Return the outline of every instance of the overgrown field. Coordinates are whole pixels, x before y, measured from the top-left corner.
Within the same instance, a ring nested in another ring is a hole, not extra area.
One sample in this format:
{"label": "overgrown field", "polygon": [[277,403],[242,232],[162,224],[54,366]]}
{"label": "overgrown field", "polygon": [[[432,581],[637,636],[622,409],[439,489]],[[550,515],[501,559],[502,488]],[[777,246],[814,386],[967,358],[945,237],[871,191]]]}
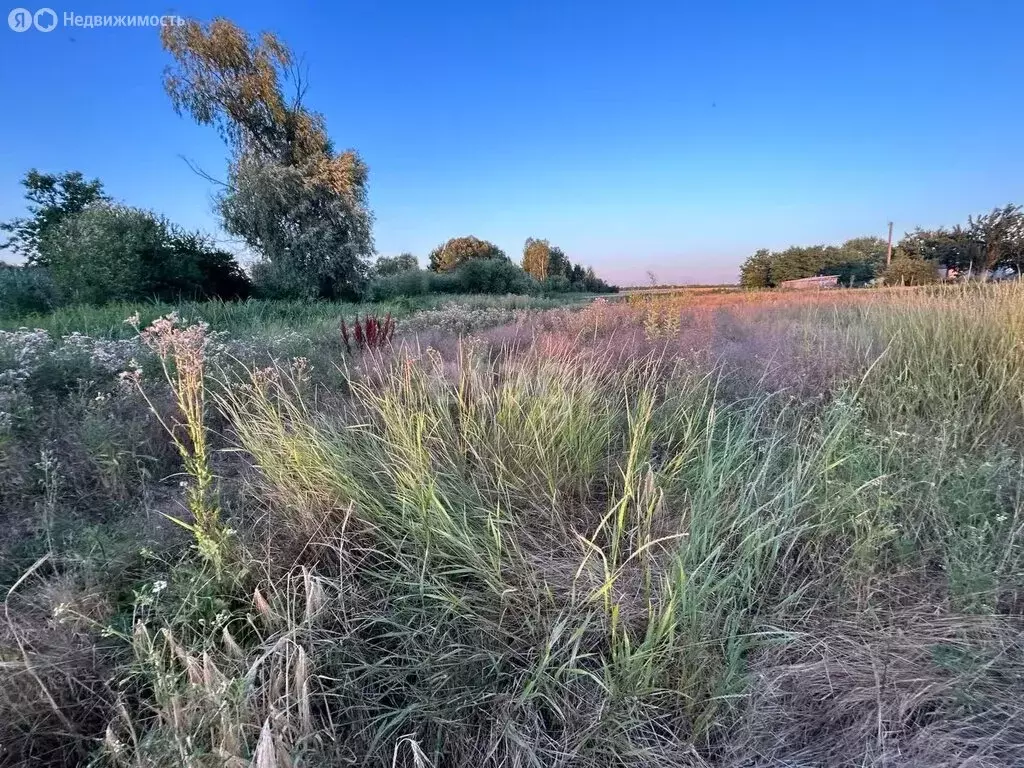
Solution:
{"label": "overgrown field", "polygon": [[788,293],[683,293],[561,308],[503,302],[400,309],[393,338],[356,336],[347,309],[344,341],[338,307],[181,308],[186,321],[204,317],[211,326],[136,317],[139,333],[112,309],[99,320],[44,318],[41,331],[0,331],[0,581],[5,599],[0,641],[0,762],[12,765],[186,766],[537,766],[1010,766],[1024,764],[1024,286]]}

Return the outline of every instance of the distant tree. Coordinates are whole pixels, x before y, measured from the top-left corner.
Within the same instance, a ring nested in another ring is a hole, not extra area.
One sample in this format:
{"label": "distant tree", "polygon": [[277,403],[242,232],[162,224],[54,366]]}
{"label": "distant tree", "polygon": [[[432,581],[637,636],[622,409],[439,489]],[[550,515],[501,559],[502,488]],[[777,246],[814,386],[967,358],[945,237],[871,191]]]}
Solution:
{"label": "distant tree", "polygon": [[90,204],[108,199],[103,192],[103,186],[99,179],[87,181],[81,172],[73,171],[56,174],[45,174],[31,168],[20,182],[25,189],[29,217],[19,218],[0,224],[0,232],[10,233],[10,238],[0,244],[0,248],[9,248],[15,253],[24,257],[29,265],[45,266],[48,262],[46,236],[67,218],[81,212]]}
{"label": "distant tree", "polygon": [[592,268],[570,262],[563,251],[546,240],[530,238],[525,241],[522,264],[523,269],[549,292],[558,293],[571,291],[610,292],[613,288],[597,277]]}
{"label": "distant tree", "polygon": [[785,281],[813,276],[827,272],[827,267],[836,260],[836,249],[823,245],[792,246],[780,252],[773,254],[771,274],[773,284],[778,285]]}
{"label": "distant tree", "polygon": [[876,236],[863,236],[849,239],[839,246],[840,256],[845,261],[860,261],[878,264],[885,263],[888,245],[886,240]]}
{"label": "distant tree", "polygon": [[[331,298],[357,295],[367,277],[367,259],[373,250],[372,218],[367,205],[367,167],[354,151],[335,152],[321,116],[303,106],[305,86],[290,50],[272,34],[265,33],[256,41],[230,21],[220,18],[205,26],[194,20],[161,28],[162,44],[175,61],[165,72],[164,85],[178,114],[189,113],[198,124],[215,126],[232,153],[227,182],[216,203],[227,231],[241,238],[268,262],[266,271],[275,275],[272,284],[286,286],[290,295]],[[283,83],[292,81],[295,95],[288,101],[283,92]]]}
{"label": "distant tree", "polygon": [[933,261],[901,254],[893,259],[891,263],[885,270],[883,274],[883,279],[886,285],[920,285],[938,282],[938,263]]}
{"label": "distant tree", "polygon": [[966,270],[973,264],[977,266],[982,259],[982,248],[969,231],[957,225],[951,229],[941,228],[934,230],[925,230],[918,228],[908,233],[896,244],[895,255],[908,258],[931,261],[949,267]]}
{"label": "distant tree", "polygon": [[561,276],[569,280],[572,265],[562,249],[552,245],[549,254],[548,277]]}
{"label": "distant tree", "polygon": [[839,285],[848,287],[853,286],[862,286],[868,284],[879,275],[879,267],[870,261],[856,260],[850,260],[832,264],[828,268],[828,272],[837,276]]}
{"label": "distant tree", "polygon": [[740,284],[747,288],[767,288],[775,285],[772,279],[771,269],[772,265],[772,253],[767,249],[759,249],[740,266]]}
{"label": "distant tree", "polygon": [[864,285],[876,278],[884,267],[888,245],[886,241],[876,236],[851,238],[836,248],[828,247],[825,252],[825,262],[821,273],[833,274],[838,276],[840,284],[846,286]]}
{"label": "distant tree", "polygon": [[1009,204],[1001,208],[995,208],[990,213],[968,218],[966,233],[971,241],[976,244],[980,259],[974,268],[988,270],[1003,267],[1012,267],[1020,274],[1024,259],[1024,214],[1020,205]]}
{"label": "distant tree", "polygon": [[549,276],[543,285],[545,291],[551,293],[566,293],[572,290],[572,286],[568,278],[562,274],[554,274]]}
{"label": "distant tree", "polygon": [[592,267],[588,267],[585,272],[583,278],[584,289],[589,292],[600,293],[616,292],[619,289],[610,285],[603,280],[597,277]]}
{"label": "distant tree", "polygon": [[493,258],[477,258],[468,260],[462,264],[455,273],[460,283],[461,290],[466,293],[509,294],[532,294],[539,290],[539,284],[521,268],[507,259]]}
{"label": "distant tree", "polygon": [[456,269],[468,261],[476,259],[492,259],[509,260],[502,250],[492,243],[472,236],[465,236],[451,239],[434,249],[429,255],[429,270],[436,272],[446,272]]}
{"label": "distant tree", "polygon": [[522,268],[536,280],[542,282],[547,279],[551,255],[551,247],[548,241],[531,238],[526,240],[524,245],[522,263]]}
{"label": "distant tree", "polygon": [[887,247],[887,243],[879,238],[871,236],[850,239],[838,246],[828,245],[792,246],[782,251],[774,252],[761,248],[740,267],[740,285],[752,288],[761,288],[777,286],[784,281],[826,274],[838,275],[842,285],[861,285],[875,278],[884,264]]}
{"label": "distant tree", "polygon": [[389,277],[405,271],[418,268],[418,260],[412,253],[402,253],[396,256],[380,256],[373,265],[371,272],[373,278],[385,277]]}

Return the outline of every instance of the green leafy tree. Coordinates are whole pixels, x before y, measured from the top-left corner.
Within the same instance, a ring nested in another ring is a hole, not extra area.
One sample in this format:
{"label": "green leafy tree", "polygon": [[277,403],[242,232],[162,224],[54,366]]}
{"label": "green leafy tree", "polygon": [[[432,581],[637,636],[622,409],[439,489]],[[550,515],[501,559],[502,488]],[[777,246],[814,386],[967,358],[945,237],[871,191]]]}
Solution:
{"label": "green leafy tree", "polygon": [[542,282],[547,279],[551,252],[550,243],[546,240],[528,238],[525,242],[523,251],[522,268],[537,281]]}
{"label": "green leafy tree", "polygon": [[[305,86],[290,49],[269,32],[254,40],[228,19],[219,18],[206,25],[193,21],[161,28],[162,42],[175,61],[165,72],[164,85],[178,114],[190,114],[199,124],[214,126],[228,145],[232,155],[226,183],[216,203],[226,229],[263,256],[266,263],[256,272],[271,277],[265,283],[284,287],[289,295],[328,298],[355,296],[362,289],[368,270],[367,259],[373,251],[372,218],[367,205],[367,167],[355,151],[336,152],[326,133],[323,117],[303,106]],[[284,84],[294,85],[294,96],[285,98]]]}
{"label": "green leafy tree", "polygon": [[0,224],[0,232],[9,233],[9,238],[0,244],[0,248],[8,248],[13,252],[24,257],[29,265],[45,266],[48,262],[47,236],[67,218],[81,212],[90,204],[108,199],[103,192],[103,186],[99,179],[86,180],[82,172],[72,171],[56,174],[46,174],[31,168],[21,181],[28,204],[29,217],[19,218]]}
{"label": "green leafy tree", "polygon": [[773,284],[777,285],[785,281],[804,278],[821,274],[827,272],[829,266],[837,262],[838,258],[838,250],[834,246],[815,245],[811,246],[792,246],[783,251],[773,254],[771,273]]}
{"label": "green leafy tree", "polygon": [[842,286],[863,286],[875,279],[879,273],[879,267],[872,262],[860,260],[849,260],[830,265],[827,270],[829,274],[835,274],[838,278],[838,284]]}
{"label": "green leafy tree", "polygon": [[931,261],[952,268],[967,270],[973,265],[978,268],[982,259],[982,248],[969,231],[957,225],[951,229],[941,228],[934,230],[924,230],[919,228],[907,233],[897,244],[895,251],[897,257]]}
{"label": "green leafy tree", "polygon": [[772,253],[767,249],[759,249],[740,266],[740,282],[743,287],[755,289],[771,287],[775,285],[772,279]]}
{"label": "green leafy tree", "polygon": [[921,285],[938,282],[938,264],[930,260],[900,254],[892,260],[891,264],[886,268],[883,274],[883,279],[886,285]]}
{"label": "green leafy tree", "polygon": [[616,292],[618,289],[598,277],[592,267],[587,267],[583,279],[584,290],[596,293],[609,293]]}
{"label": "green leafy tree", "polygon": [[554,246],[550,249],[549,256],[548,277],[560,276],[569,279],[571,275],[571,271],[572,265],[562,249]]}
{"label": "green leafy tree", "polygon": [[508,260],[506,254],[499,248],[491,242],[479,239],[473,236],[466,236],[451,239],[434,249],[429,255],[429,270],[436,272],[445,272],[455,270],[471,260],[480,259],[491,259]]}
{"label": "green leafy tree", "polygon": [[881,264],[885,262],[888,246],[887,241],[877,236],[863,236],[849,239],[839,246],[839,257],[845,261],[853,260]]}
{"label": "green leafy tree", "polygon": [[822,273],[838,275],[840,284],[846,286],[864,285],[877,277],[884,268],[888,246],[887,241],[875,236],[851,238],[836,248],[827,248]]}
{"label": "green leafy tree", "polygon": [[371,274],[373,278],[389,277],[410,270],[418,269],[418,260],[412,253],[402,253],[396,256],[381,256],[375,262],[371,270]]}
{"label": "green leafy tree", "polygon": [[773,252],[762,248],[746,260],[740,269],[740,284],[749,288],[761,288],[774,287],[785,281],[826,274],[838,275],[842,285],[861,285],[875,278],[884,265],[887,248],[887,242],[877,237],[869,236],[850,239],[838,246],[828,245],[792,246],[782,251]]}
{"label": "green leafy tree", "polygon": [[966,233],[972,243],[976,244],[976,249],[979,259],[974,268],[988,270],[1011,266],[1019,275],[1024,264],[1024,214],[1020,205],[1009,204],[1001,208],[995,208],[990,213],[968,218]]}
{"label": "green leafy tree", "polygon": [[361,291],[369,268],[364,256],[372,250],[369,221],[360,205],[351,205],[331,187],[310,179],[300,167],[270,163],[248,156],[233,169],[234,187],[218,201],[225,228],[263,256],[276,277],[274,283],[282,288],[281,298],[353,298]]}
{"label": "green leafy tree", "polygon": [[572,287],[568,278],[562,274],[553,274],[548,277],[544,284],[544,290],[550,293],[566,293],[571,291]]}

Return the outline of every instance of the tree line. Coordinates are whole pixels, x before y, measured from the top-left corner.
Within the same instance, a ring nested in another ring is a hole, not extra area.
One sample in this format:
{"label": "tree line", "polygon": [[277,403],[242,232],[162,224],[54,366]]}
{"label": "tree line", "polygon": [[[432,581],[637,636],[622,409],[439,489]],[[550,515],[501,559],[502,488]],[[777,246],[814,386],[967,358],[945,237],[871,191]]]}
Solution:
{"label": "tree line", "polygon": [[571,263],[562,250],[545,240],[530,238],[525,241],[521,263],[517,265],[494,243],[472,236],[464,236],[450,239],[429,252],[427,269],[420,269],[416,258],[410,254],[381,258],[373,265],[368,295],[375,300],[432,293],[516,293],[520,294],[582,292],[604,293],[618,290],[596,276],[593,269]]}
{"label": "tree line", "polygon": [[[155,213],[113,201],[104,191],[103,184],[76,171],[50,175],[31,169],[24,179],[29,214],[0,225],[8,237],[0,245],[26,258],[27,270],[4,270],[5,286],[20,286],[22,298],[49,294],[48,302],[102,302],[148,298],[241,298],[360,299],[373,293],[373,284],[419,268],[416,259],[407,254],[373,260],[373,217],[367,202],[368,166],[354,149],[337,150],[328,135],[324,117],[305,105],[307,82],[294,54],[273,33],[252,37],[228,19],[218,18],[207,24],[193,20],[161,29],[161,43],[173,61],[164,72],[163,86],[176,112],[217,130],[229,152],[224,179],[199,171],[218,185],[214,206],[224,230],[257,258],[248,271],[201,232],[188,231]],[[512,285],[531,290],[607,290],[592,271],[570,263],[558,248],[535,246],[529,271],[515,265],[491,242],[462,236],[439,246],[428,258],[432,275],[459,273],[459,285]],[[430,288],[430,278],[405,276],[409,289]]]}
{"label": "tree line", "polygon": [[880,238],[871,236],[850,239],[840,245],[792,246],[782,251],[758,250],[740,267],[740,283],[750,289],[775,287],[788,280],[828,274],[838,275],[840,284],[857,286],[879,281],[889,284],[919,284],[938,281],[943,267],[953,275],[972,274],[982,276],[1002,273],[1020,276],[1024,267],[1024,211],[1020,205],[1009,204],[982,215],[968,217],[966,224],[927,230],[919,227],[907,233],[894,245],[891,261],[887,264],[888,243]]}

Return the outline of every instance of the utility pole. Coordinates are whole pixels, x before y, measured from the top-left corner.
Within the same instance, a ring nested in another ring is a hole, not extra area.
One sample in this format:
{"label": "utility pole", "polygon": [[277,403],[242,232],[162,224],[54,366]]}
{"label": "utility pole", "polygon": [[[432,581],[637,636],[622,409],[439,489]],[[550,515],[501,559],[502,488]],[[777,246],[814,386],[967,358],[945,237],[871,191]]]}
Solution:
{"label": "utility pole", "polygon": [[892,242],[893,226],[893,222],[890,221],[888,224],[888,237],[887,258],[886,263],[887,267],[891,264],[892,252]]}

